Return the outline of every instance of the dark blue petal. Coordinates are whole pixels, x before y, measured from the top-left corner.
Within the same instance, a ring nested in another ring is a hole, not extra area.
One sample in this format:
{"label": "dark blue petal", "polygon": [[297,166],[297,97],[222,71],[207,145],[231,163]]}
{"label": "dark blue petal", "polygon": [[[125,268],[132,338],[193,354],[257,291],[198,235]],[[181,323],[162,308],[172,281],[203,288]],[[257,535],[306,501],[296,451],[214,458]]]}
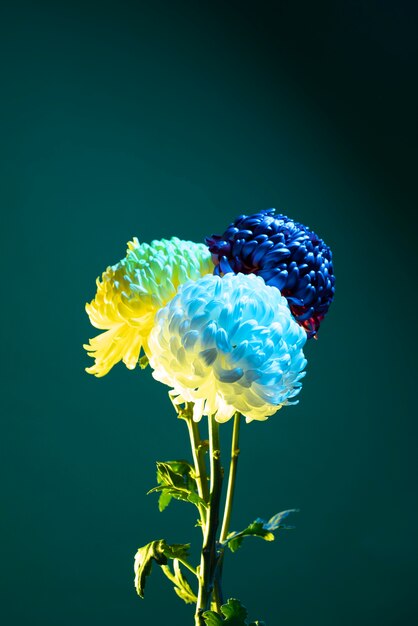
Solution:
{"label": "dark blue petal", "polygon": [[270,249],[274,247],[273,243],[268,240],[258,245],[253,255],[252,259],[254,264],[257,265],[259,264],[263,257]]}
{"label": "dark blue petal", "polygon": [[224,256],[222,256],[220,260],[220,267],[221,271],[225,274],[226,273],[233,272],[233,270],[230,265],[228,259]]}
{"label": "dark blue petal", "polygon": [[252,254],[257,247],[258,244],[257,244],[254,240],[246,242],[243,246],[242,251],[242,256],[245,262],[246,261],[247,261],[249,256]]}

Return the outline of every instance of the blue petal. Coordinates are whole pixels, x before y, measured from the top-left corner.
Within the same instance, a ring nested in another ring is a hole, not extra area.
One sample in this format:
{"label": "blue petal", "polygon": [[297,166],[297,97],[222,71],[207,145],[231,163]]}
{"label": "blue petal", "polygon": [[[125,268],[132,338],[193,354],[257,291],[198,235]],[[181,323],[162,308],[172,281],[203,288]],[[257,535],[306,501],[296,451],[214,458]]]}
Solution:
{"label": "blue petal", "polygon": [[200,352],[199,355],[205,363],[208,366],[212,365],[216,359],[218,354],[216,348],[210,348],[212,349],[207,349]]}

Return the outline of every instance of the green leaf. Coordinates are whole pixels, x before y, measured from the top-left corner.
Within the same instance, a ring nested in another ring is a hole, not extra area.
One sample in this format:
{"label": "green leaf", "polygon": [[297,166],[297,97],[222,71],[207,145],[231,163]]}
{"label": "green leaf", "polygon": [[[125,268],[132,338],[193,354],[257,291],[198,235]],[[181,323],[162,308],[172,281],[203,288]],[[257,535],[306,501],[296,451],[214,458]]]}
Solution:
{"label": "green leaf", "polygon": [[173,544],[169,545],[164,542],[163,551],[165,557],[172,559],[179,559],[186,560],[189,555],[190,544]]}
{"label": "green leaf", "polygon": [[241,545],[244,537],[249,536],[259,537],[267,541],[272,541],[276,538],[272,531],[283,529],[289,530],[294,528],[293,526],[289,526],[282,523],[287,516],[292,513],[298,512],[298,509],[291,509],[277,514],[267,521],[260,518],[258,518],[242,531],[229,533],[225,543],[229,547],[232,552],[236,552]]}
{"label": "green leaf", "polygon": [[247,617],[248,613],[246,609],[239,600],[232,598],[227,601],[227,604],[223,605],[221,608],[222,613],[224,614],[226,618],[225,622],[228,623],[233,619],[237,621],[237,626],[241,621],[244,625]]}
{"label": "green leaf", "polygon": [[179,573],[178,581],[173,581],[186,596],[186,589],[189,594],[193,594],[192,590],[187,588],[188,583],[182,576],[177,559],[186,560],[189,554],[190,544],[168,544],[163,539],[151,542],[137,551],[134,564],[135,574],[135,587],[139,596],[143,599],[146,579],[150,575],[153,561],[162,566],[166,566],[169,558],[173,560],[175,571]]}
{"label": "green leaf", "polygon": [[205,508],[207,508],[207,503],[197,494],[193,491],[191,491],[187,497],[187,501],[191,502],[193,504],[197,507],[201,505]]}
{"label": "green leaf", "polygon": [[158,486],[149,491],[148,494],[156,492],[160,492],[165,495],[161,503],[159,499],[159,510],[164,510],[168,505],[172,498],[182,501],[189,502],[197,506],[203,505],[206,509],[207,505],[203,499],[198,496],[195,492],[177,488],[170,487]]}
{"label": "green leaf", "polygon": [[230,533],[227,538],[226,543],[227,547],[228,546],[232,553],[234,553],[239,549],[241,545],[243,540],[243,536],[240,536],[237,532],[237,534],[234,533]]}
{"label": "green leaf", "polygon": [[258,620],[254,622],[251,622],[249,626],[266,626],[265,622],[261,621],[258,621]]}
{"label": "green leaf", "polygon": [[180,487],[189,485],[189,478],[191,475],[194,479],[194,469],[187,461],[182,460],[178,461],[157,462],[157,480],[160,484],[164,484],[168,486],[176,486]]}
{"label": "green leaf", "polygon": [[181,584],[174,586],[174,590],[177,595],[187,604],[194,604],[197,602],[197,598],[186,579],[182,576]]}
{"label": "green leaf", "polygon": [[194,469],[187,461],[170,461],[168,462],[157,462],[157,478],[158,486],[151,489],[148,493],[160,492],[159,505],[160,512],[168,506],[172,498],[193,503],[196,507],[203,506],[207,506],[203,499],[198,496]]}
{"label": "green leaf", "polygon": [[224,619],[218,614],[212,611],[206,611],[203,616],[207,626],[247,626],[247,616],[248,614],[246,609],[238,599],[231,598],[221,607],[221,611],[224,617]]}
{"label": "green leaf", "polygon": [[[178,596],[188,604],[197,602],[197,598],[187,580],[180,569],[180,560],[174,557],[173,562],[174,574],[168,565],[163,565],[162,569],[167,578],[174,584],[174,590]],[[184,555],[185,551],[179,549],[178,552]],[[173,555],[177,550],[172,550]],[[174,548],[174,546],[170,546],[170,548]]]}
{"label": "green leaf", "polygon": [[205,619],[206,626],[222,626],[224,623],[221,616],[220,616],[216,613],[212,611],[206,611],[203,615],[204,621]]}
{"label": "green leaf", "polygon": [[265,528],[263,520],[258,519],[251,523],[247,528],[242,531],[238,533],[230,533],[229,537],[229,541],[228,545],[232,552],[234,552],[240,547],[244,537],[248,536],[252,536],[261,538],[267,541],[273,541],[275,537],[273,533],[269,530]]}
{"label": "green leaf", "polygon": [[197,598],[190,585],[180,569],[179,562],[176,558],[173,562],[176,581],[174,589],[177,595],[187,604],[194,604],[197,602]]}
{"label": "green leaf", "polygon": [[167,565],[167,558],[164,553],[164,548],[166,544],[164,540],[158,540],[152,542],[141,548],[139,548],[135,556],[134,571],[135,569],[135,587],[138,594],[142,599],[144,597],[144,593],[146,578],[150,575],[153,561],[156,561],[158,565]]}
{"label": "green leaf", "polygon": [[165,510],[171,501],[172,500],[172,496],[166,491],[161,491],[159,496],[158,503],[159,511],[162,512]]}
{"label": "green leaf", "polygon": [[290,509],[277,514],[274,516],[267,522],[264,525],[265,528],[272,531],[280,529],[294,529],[294,526],[290,526],[282,524],[282,521],[287,518],[290,514],[299,512],[299,509]]}

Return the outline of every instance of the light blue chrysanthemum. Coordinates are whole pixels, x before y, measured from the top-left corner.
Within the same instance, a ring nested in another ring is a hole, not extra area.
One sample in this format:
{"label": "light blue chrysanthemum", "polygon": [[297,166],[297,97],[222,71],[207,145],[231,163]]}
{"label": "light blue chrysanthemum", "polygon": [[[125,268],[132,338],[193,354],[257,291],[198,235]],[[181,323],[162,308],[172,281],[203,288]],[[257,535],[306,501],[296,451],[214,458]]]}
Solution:
{"label": "light blue chrysanthemum", "polygon": [[172,387],[172,395],[177,403],[190,402],[195,403],[194,418],[197,422],[203,415],[215,415],[217,422],[226,422],[238,410],[249,421],[266,419],[299,393],[306,363],[302,349],[307,335],[292,317],[286,300],[277,288],[266,285],[262,278],[252,275],[228,274],[223,277],[209,275],[181,286],[176,296],[157,314],[154,328],[150,336],[150,361],[154,378]]}

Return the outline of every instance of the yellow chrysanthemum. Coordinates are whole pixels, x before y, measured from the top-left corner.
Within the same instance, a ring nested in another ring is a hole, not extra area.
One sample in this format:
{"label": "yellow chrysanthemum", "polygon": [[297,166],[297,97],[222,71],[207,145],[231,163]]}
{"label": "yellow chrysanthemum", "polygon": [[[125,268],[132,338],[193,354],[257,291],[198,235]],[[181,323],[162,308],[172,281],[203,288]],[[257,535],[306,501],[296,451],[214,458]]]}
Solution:
{"label": "yellow chrysanthemum", "polygon": [[94,365],[85,370],[98,377],[106,375],[114,365],[122,360],[129,369],[134,369],[138,361],[141,347],[148,356],[148,337],[153,327],[156,313],[174,297],[180,285],[190,280],[196,280],[205,275],[213,272],[213,264],[209,250],[204,244],[198,244],[173,237],[169,240],[154,241],[149,244],[138,242],[137,237],[128,243],[127,255],[123,260],[107,269],[97,281],[97,294],[90,304],[86,304],[86,310],[93,326],[106,331],[93,338],[84,346],[90,356],[96,359]]}

